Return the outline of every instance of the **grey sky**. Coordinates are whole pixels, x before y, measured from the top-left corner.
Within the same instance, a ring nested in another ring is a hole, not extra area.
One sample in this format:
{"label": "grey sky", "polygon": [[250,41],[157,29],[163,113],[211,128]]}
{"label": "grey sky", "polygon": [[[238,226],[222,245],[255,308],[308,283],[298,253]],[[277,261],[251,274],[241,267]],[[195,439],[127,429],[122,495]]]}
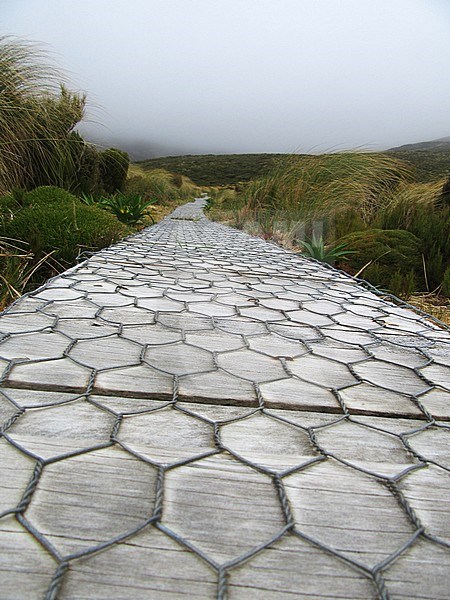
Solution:
{"label": "grey sky", "polygon": [[90,111],[90,119],[103,123],[101,129],[91,122],[83,130],[109,140],[132,139],[155,147],[155,153],[264,152],[316,151],[359,147],[381,148],[450,135],[450,0],[0,0],[0,31],[45,43],[69,76],[73,88],[85,90],[96,109]]}

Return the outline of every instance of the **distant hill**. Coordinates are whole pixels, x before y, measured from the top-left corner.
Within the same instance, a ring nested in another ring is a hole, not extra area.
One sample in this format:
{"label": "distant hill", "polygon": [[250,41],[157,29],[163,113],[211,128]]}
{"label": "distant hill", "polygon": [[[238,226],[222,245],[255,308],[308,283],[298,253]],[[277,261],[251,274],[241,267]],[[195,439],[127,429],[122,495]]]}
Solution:
{"label": "distant hill", "polygon": [[161,168],[188,177],[198,185],[227,185],[252,180],[262,175],[274,167],[279,159],[286,155],[278,154],[237,154],[209,155],[190,155],[153,158],[136,163],[146,170]]}
{"label": "distant hill", "polygon": [[450,136],[440,139],[404,145],[387,150],[386,152],[395,154],[395,156],[413,165],[415,169],[416,180],[420,182],[427,182],[446,177],[450,172]]}
{"label": "distant hill", "polygon": [[407,144],[397,147],[390,148],[387,152],[417,151],[429,150],[434,151],[441,151],[450,150],[450,135],[436,140]]}
{"label": "distant hill", "polygon": [[[148,158],[137,163],[145,170],[161,168],[188,177],[198,185],[216,186],[233,184],[258,178],[274,168],[288,155],[284,154],[231,154],[183,155]],[[392,154],[415,167],[415,177],[418,182],[426,182],[448,177],[450,170],[450,137],[434,141],[409,144],[388,150],[385,153]]]}

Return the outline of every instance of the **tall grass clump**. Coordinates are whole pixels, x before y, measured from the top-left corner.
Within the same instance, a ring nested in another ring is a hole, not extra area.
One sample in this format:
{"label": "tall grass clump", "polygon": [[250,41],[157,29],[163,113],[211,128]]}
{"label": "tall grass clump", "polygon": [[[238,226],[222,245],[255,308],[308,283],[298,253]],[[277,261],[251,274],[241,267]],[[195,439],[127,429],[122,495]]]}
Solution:
{"label": "tall grass clump", "polygon": [[143,170],[139,165],[131,165],[128,172],[128,179],[125,184],[124,189],[125,193],[130,194],[137,194],[141,196],[146,200],[151,200],[156,199],[160,205],[171,205],[187,198],[191,198],[200,192],[200,188],[193,183],[188,177],[171,173],[163,169]]}
{"label": "tall grass clump", "polygon": [[410,168],[394,157],[381,154],[348,152],[344,153],[317,155],[294,155],[279,160],[275,169],[264,177],[247,184],[242,194],[247,209],[253,210],[258,221],[261,213],[269,211],[276,215],[277,228],[275,238],[287,239],[287,246],[301,246],[305,237],[322,236],[326,245],[333,245],[343,236],[369,227],[374,215],[401,183],[408,181],[412,176]]}
{"label": "tall grass clump", "polygon": [[442,283],[445,271],[448,265],[450,253],[450,205],[442,200],[442,181],[428,183],[417,183],[403,184],[374,217],[374,226],[384,229],[403,229],[413,234],[421,241],[422,247],[423,277],[427,291],[432,291],[438,288]]}
{"label": "tall grass clump", "polygon": [[25,290],[28,284],[35,274],[45,265],[51,265],[52,261],[51,259],[53,252],[50,252],[38,258],[31,252],[27,243],[10,238],[0,237],[0,309],[2,309],[9,303],[19,298]]}
{"label": "tall grass clump", "polygon": [[247,204],[253,208],[268,208],[295,211],[304,218],[321,218],[356,209],[364,222],[368,222],[379,205],[380,200],[390,193],[402,182],[411,178],[410,168],[395,158],[381,154],[351,153],[326,154],[317,156],[292,156],[281,162],[279,167],[268,175],[249,184],[244,193]]}
{"label": "tall grass clump", "polygon": [[84,142],[72,131],[84,116],[85,106],[85,96],[70,92],[60,81],[62,76],[45,62],[43,54],[32,44],[3,35],[0,39],[0,193],[4,193],[15,187],[32,188],[43,183],[50,183],[67,188],[76,183],[76,172],[80,156],[83,152]]}
{"label": "tall grass clump", "polygon": [[99,178],[102,185],[102,191],[107,194],[112,194],[123,191],[130,163],[129,157],[127,153],[115,148],[109,148],[100,153],[98,157]]}

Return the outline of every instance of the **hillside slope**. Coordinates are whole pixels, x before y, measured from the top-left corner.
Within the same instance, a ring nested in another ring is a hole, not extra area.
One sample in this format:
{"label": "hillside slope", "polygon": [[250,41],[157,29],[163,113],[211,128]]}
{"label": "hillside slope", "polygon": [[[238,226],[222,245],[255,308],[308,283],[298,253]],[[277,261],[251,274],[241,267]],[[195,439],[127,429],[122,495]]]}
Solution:
{"label": "hillside slope", "polygon": [[254,179],[273,168],[278,160],[286,155],[278,154],[228,154],[226,155],[188,155],[156,158],[138,162],[141,167],[145,170],[161,168],[171,172],[186,176],[199,185],[227,185],[236,183],[240,181],[247,181]]}
{"label": "hillside slope", "polygon": [[[188,177],[198,185],[215,186],[225,186],[256,179],[274,168],[289,155],[285,154],[237,154],[215,155],[209,154],[207,155],[188,155],[153,158],[137,162],[140,167],[145,170],[162,169]],[[415,177],[418,182],[428,182],[447,177],[450,170],[450,141],[446,150],[444,146],[425,149],[419,149],[424,143],[409,145],[417,147],[417,149],[391,149],[385,152],[411,164],[415,167]]]}
{"label": "hillside slope", "polygon": [[420,182],[428,182],[448,176],[450,172],[450,136],[435,140],[420,142],[412,144],[407,144],[387,150],[387,153],[394,153],[399,158],[414,165],[416,169],[416,180]]}
{"label": "hillside slope", "polygon": [[390,148],[387,152],[415,151],[432,150],[441,151],[450,150],[450,135],[439,139],[409,144],[406,144],[401,146]]}

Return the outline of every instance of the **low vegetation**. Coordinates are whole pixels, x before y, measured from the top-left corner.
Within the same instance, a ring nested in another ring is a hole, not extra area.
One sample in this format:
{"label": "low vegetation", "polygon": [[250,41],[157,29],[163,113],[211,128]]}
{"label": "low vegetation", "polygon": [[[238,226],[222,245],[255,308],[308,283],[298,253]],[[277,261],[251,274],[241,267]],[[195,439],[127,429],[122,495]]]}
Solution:
{"label": "low vegetation", "polygon": [[391,148],[388,152],[394,154],[403,161],[407,162],[415,167],[415,180],[419,182],[429,182],[448,176],[450,160],[450,137],[441,138],[441,139],[404,145],[396,148]]}
{"label": "low vegetation", "polygon": [[103,209],[95,206],[89,206],[67,191],[53,186],[44,186],[27,193],[14,193],[0,197],[0,238],[3,242],[0,260],[0,270],[2,274],[2,285],[0,289],[0,300],[2,307],[28,289],[35,287],[48,278],[69,267],[85,252],[97,251],[130,233],[130,229],[118,221],[116,217]]}
{"label": "low vegetation", "polygon": [[417,182],[432,182],[447,175],[449,170],[450,158],[450,149],[442,150],[432,150],[398,151],[395,152],[395,156],[399,159],[413,166],[415,174],[415,178]]}

